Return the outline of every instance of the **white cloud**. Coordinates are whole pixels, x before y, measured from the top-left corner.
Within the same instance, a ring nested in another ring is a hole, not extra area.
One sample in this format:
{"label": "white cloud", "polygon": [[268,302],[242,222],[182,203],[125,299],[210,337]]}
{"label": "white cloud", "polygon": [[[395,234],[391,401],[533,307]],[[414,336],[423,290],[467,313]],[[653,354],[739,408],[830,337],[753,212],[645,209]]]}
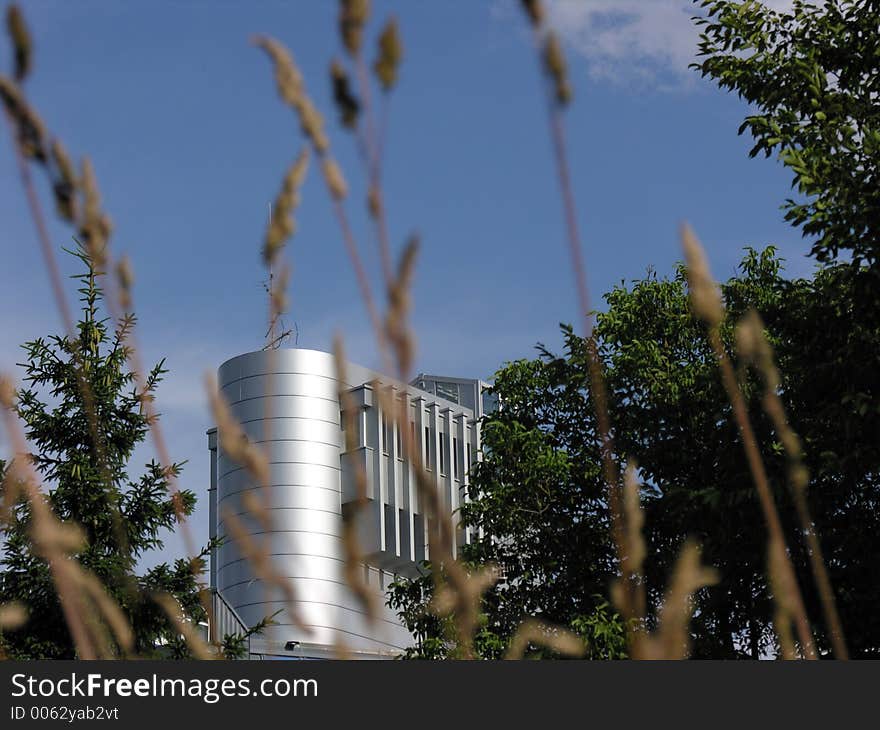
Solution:
{"label": "white cloud", "polygon": [[[695,60],[699,31],[690,18],[701,13],[699,6],[687,0],[550,0],[549,6],[551,23],[561,33],[569,48],[586,60],[590,76],[594,79],[619,83],[655,83],[663,87],[682,87],[692,82],[697,77],[687,66]],[[776,10],[791,9],[792,0],[766,0],[764,4]]]}

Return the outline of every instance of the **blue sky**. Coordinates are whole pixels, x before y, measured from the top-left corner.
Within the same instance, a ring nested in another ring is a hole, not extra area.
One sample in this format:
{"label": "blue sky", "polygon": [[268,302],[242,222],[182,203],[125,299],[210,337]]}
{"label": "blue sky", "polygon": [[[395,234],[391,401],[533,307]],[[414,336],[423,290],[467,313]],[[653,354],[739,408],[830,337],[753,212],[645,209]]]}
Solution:
{"label": "blue sky", "polygon": [[[26,90],[47,124],[75,156],[91,155],[107,209],[114,222],[113,251],[128,254],[134,264],[140,344],[148,361],[165,356],[171,371],[157,399],[176,459],[189,459],[181,483],[204,496],[208,477],[204,431],[210,424],[201,378],[230,356],[261,347],[266,307],[259,250],[268,212],[285,170],[302,145],[297,123],[277,98],[268,60],[247,42],[252,33],[272,34],[291,48],[316,103],[327,119],[332,148],[350,183],[348,209],[375,284],[379,281],[374,241],[364,210],[365,182],[351,137],[340,129],[330,102],[328,63],[341,52],[335,25],[336,1],[285,2],[32,1],[22,3],[36,42],[35,70]],[[537,64],[518,2],[497,0],[374,0],[368,42],[371,56],[380,21],[393,12],[400,23],[405,52],[399,85],[390,101],[384,179],[391,235],[398,249],[411,231],[419,231],[424,243],[415,278],[413,323],[418,336],[417,370],[487,378],[502,362],[532,355],[535,342],[559,343],[558,324],[577,315]],[[668,274],[680,256],[677,225],[687,219],[703,239],[718,278],[732,274],[745,246],[778,245],[796,275],[810,271],[809,244],[783,222],[780,205],[789,192],[790,176],[773,160],[748,160],[749,140],[735,136],[747,106],[686,69],[696,46],[689,2],[678,0],[556,0],[552,13],[564,39],[576,98],[566,115],[574,187],[594,303],[611,285],[643,275],[649,266]],[[290,320],[299,325],[299,346],[328,350],[335,331],[344,334],[350,359],[369,365],[377,363],[368,325],[322,181],[313,167],[303,190],[297,233],[287,249],[292,268]],[[0,288],[0,368],[12,370],[22,341],[61,330],[4,127],[0,144],[0,244],[6,264]],[[192,525],[199,539],[207,537],[205,500]],[[53,223],[52,238],[59,250],[70,242],[68,229]],[[65,272],[75,271],[70,258],[62,256]],[[9,49],[0,44],[0,64]]]}

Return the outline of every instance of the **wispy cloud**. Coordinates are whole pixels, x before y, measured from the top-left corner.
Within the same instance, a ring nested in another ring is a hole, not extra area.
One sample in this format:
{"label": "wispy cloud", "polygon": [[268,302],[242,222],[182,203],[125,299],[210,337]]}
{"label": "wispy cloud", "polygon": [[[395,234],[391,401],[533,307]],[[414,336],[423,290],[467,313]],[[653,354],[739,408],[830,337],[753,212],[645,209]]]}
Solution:
{"label": "wispy cloud", "polygon": [[[688,87],[696,77],[687,66],[695,60],[699,31],[691,19],[700,13],[699,6],[688,0],[549,0],[551,22],[563,37],[570,49],[586,60],[589,75],[595,80],[637,85],[649,83],[667,89]],[[766,0],[764,4],[776,10],[790,9],[794,0]]]}

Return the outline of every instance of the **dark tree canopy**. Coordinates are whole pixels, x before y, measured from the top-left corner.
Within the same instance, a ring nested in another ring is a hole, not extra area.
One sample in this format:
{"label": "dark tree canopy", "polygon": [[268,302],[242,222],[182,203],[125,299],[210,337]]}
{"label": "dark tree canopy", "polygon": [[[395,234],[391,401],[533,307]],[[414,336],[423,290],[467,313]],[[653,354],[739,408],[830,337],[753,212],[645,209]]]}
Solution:
{"label": "dark tree canopy", "polygon": [[[598,333],[612,394],[614,428],[619,452],[637,460],[647,487],[647,536],[651,545],[648,573],[655,599],[671,566],[676,546],[689,534],[700,539],[706,562],[719,568],[722,582],[701,592],[694,620],[695,654],[705,656],[761,656],[772,644],[771,618],[773,609],[766,581],[766,531],[740,443],[702,327],[689,313],[684,271],[667,281],[652,276],[607,294],[608,311],[599,316]],[[866,609],[880,592],[869,558],[877,553],[880,445],[880,415],[877,410],[876,354],[880,345],[880,330],[846,314],[858,300],[853,287],[860,277],[848,264],[823,268],[811,279],[786,279],[771,248],[761,254],[751,251],[743,261],[740,274],[722,287],[729,312],[723,331],[733,360],[732,324],[751,307],[758,310],[764,320],[783,377],[781,393],[791,424],[801,437],[812,477],[807,497],[827,560],[852,654],[869,655],[880,648],[880,624]],[[828,648],[804,544],[787,489],[783,448],[761,408],[759,383],[745,376],[743,387],[789,540],[820,646]]]}
{"label": "dark tree canopy", "polygon": [[[776,650],[771,620],[774,608],[766,576],[767,530],[703,325],[690,313],[684,269],[667,280],[653,274],[607,293],[607,310],[598,315],[596,334],[606,370],[616,448],[621,461],[635,459],[644,484],[645,536],[649,546],[645,575],[655,609],[685,538],[695,537],[702,546],[704,562],[718,569],[721,582],[697,594],[692,628],[694,657],[761,657]],[[543,348],[538,359],[512,362],[497,372],[494,388],[504,407],[484,420],[484,458],[471,473],[471,503],[462,509],[463,519],[488,534],[465,551],[474,562],[495,561],[504,568],[507,580],[486,596],[483,605],[488,633],[502,648],[521,619],[533,615],[580,631],[593,622],[592,648],[597,657],[623,653],[619,622],[604,602],[614,573],[583,339],[564,326],[564,352],[558,356]],[[808,500],[829,568],[851,654],[876,657],[880,651],[880,622],[872,608],[880,597],[874,562],[880,548],[880,425],[876,374],[880,329],[868,327],[857,317],[859,274],[848,264],[822,268],[813,278],[786,279],[773,249],[747,252],[738,274],[722,286],[728,314],[721,331],[734,362],[733,325],[744,312],[756,308],[763,318],[783,376],[781,394],[792,424],[802,439],[811,476]],[[744,390],[821,650],[829,646],[803,540],[786,483],[786,461],[777,435],[763,412],[759,382],[741,369]],[[445,631],[441,621],[421,612],[431,592],[428,579],[413,584],[402,580],[392,600],[419,636],[417,655],[443,654]]]}

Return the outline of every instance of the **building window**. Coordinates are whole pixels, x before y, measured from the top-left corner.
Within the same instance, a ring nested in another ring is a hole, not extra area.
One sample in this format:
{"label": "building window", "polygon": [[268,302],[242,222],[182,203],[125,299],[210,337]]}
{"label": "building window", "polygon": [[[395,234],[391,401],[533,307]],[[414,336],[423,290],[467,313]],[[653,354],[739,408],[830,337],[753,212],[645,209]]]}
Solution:
{"label": "building window", "polygon": [[457,383],[440,381],[436,381],[436,395],[450,401],[456,403],[460,403],[459,387]]}
{"label": "building window", "polygon": [[491,392],[489,388],[483,388],[481,394],[482,404],[482,414],[485,415],[493,413],[498,410],[499,403],[497,395],[495,393]]}
{"label": "building window", "polygon": [[423,447],[424,457],[423,457],[425,468],[429,470],[431,469],[430,458],[430,430],[429,426],[425,426],[424,429],[424,449]]}
{"label": "building window", "polygon": [[439,457],[439,471],[441,475],[445,476],[447,472],[446,450],[446,436],[442,431],[439,435],[439,446],[440,450]]}
{"label": "building window", "polygon": [[467,456],[466,469],[468,473],[471,467],[472,459],[472,454],[471,450],[472,448],[470,442],[467,445]]}
{"label": "building window", "polygon": [[391,436],[388,420],[384,414],[382,416],[382,452],[387,455],[390,449],[389,447]]}
{"label": "building window", "polygon": [[458,442],[456,437],[453,437],[453,444],[451,458],[452,458],[453,472],[453,479],[458,480],[459,479],[458,458]]}

